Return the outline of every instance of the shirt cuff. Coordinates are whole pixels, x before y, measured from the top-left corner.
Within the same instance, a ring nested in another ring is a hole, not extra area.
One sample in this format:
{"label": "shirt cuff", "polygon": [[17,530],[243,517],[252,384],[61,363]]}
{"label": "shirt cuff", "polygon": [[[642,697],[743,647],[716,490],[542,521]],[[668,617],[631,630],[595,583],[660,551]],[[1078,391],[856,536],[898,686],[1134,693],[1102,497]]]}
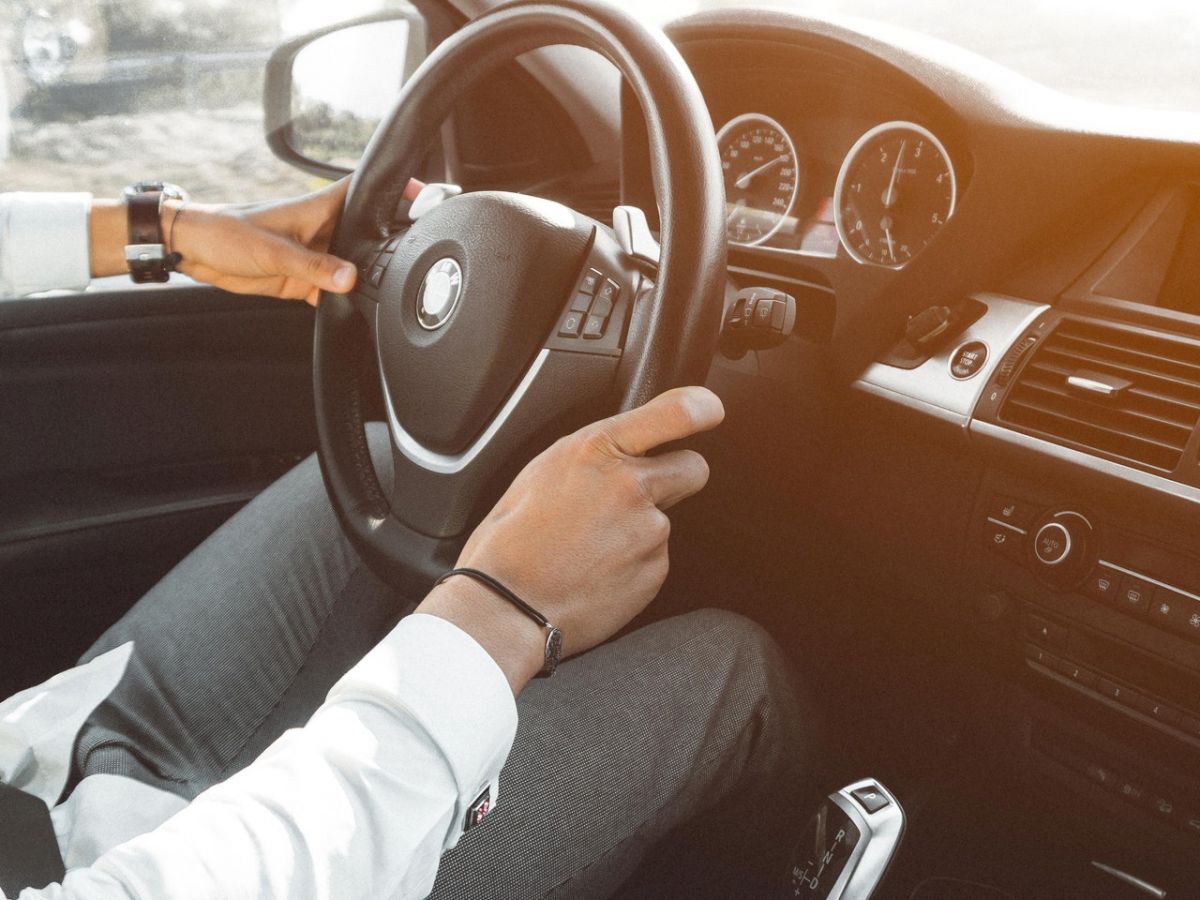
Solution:
{"label": "shirt cuff", "polygon": [[476,823],[494,806],[498,796],[498,776],[511,748],[517,725],[516,703],[509,683],[496,662],[472,637],[451,623],[437,616],[415,613],[405,618],[331,689],[328,701],[365,700],[406,714],[426,732],[445,759],[457,787],[456,811],[446,838],[445,848],[454,846],[462,832]]}
{"label": "shirt cuff", "polygon": [[0,195],[0,288],[5,296],[16,296],[52,289],[84,289],[90,281],[90,263],[88,219],[92,195],[87,193],[10,193]]}

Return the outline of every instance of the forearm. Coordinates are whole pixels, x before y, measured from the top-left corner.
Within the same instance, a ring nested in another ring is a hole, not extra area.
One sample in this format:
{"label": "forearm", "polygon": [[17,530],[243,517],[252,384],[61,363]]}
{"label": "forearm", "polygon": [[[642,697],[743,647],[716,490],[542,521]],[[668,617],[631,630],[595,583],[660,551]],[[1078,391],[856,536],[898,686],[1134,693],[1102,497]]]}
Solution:
{"label": "forearm", "polygon": [[127,242],[126,208],[122,201],[93,199],[89,210],[88,233],[90,270],[93,277],[102,277],[123,274],[128,272],[124,249]]}
{"label": "forearm", "polygon": [[473,638],[493,659],[508,681],[514,695],[518,695],[544,664],[543,649],[546,636],[538,625],[479,583],[459,577],[436,587],[417,608],[417,612],[433,615],[448,621]]}
{"label": "forearm", "polygon": [[23,896],[23,900],[172,900],[237,897],[418,898],[429,893],[442,852],[455,844],[476,801],[482,795],[495,803],[498,777],[516,731],[516,708],[507,683],[488,653],[462,631],[433,616],[415,615],[405,619],[333,687],[326,702],[304,727],[286,732],[250,766],[206,792],[158,828],[108,852],[88,868],[71,871],[61,885]]}

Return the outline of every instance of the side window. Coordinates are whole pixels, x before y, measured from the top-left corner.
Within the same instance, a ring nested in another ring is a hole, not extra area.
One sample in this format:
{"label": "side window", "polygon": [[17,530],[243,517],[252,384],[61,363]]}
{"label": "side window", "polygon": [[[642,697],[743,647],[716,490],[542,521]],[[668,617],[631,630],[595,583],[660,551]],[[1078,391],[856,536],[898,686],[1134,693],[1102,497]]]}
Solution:
{"label": "side window", "polygon": [[[269,53],[281,42],[328,25],[385,10],[406,10],[420,24],[411,5],[399,0],[0,0],[0,190],[83,190],[114,198],[131,181],[160,179],[181,184],[199,201],[279,198],[312,189],[321,181],[277,160],[265,143],[263,124],[263,77]],[[406,33],[402,43],[373,50],[394,54],[401,74],[411,73],[424,54],[424,34]],[[318,61],[327,71],[309,73],[308,84],[344,82],[339,66],[350,62],[331,53]],[[314,89],[314,115],[321,115],[319,90]],[[331,136],[342,123],[334,118],[328,123]],[[370,115],[363,115],[359,128],[371,128]],[[382,101],[372,96],[371,111]]]}

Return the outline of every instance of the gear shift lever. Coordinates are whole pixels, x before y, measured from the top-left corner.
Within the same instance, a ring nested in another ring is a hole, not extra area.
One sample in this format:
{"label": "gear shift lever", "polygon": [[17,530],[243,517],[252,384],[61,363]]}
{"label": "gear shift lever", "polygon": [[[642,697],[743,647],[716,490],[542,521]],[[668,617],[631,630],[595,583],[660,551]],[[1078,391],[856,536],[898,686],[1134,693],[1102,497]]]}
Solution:
{"label": "gear shift lever", "polygon": [[905,816],[895,797],[876,780],[868,779],[852,784],[830,795],[810,820],[793,853],[788,897],[809,900],[868,900],[879,886],[903,836]]}

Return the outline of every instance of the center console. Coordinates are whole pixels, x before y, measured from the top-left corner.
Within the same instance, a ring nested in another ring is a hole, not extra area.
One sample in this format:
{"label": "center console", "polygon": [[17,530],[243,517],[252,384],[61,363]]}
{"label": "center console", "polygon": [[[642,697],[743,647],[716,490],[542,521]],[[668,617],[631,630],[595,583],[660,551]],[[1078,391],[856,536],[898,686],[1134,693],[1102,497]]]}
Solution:
{"label": "center console", "polygon": [[[988,657],[1003,674],[1021,754],[1013,763],[1079,833],[1100,868],[1117,856],[1129,867],[1166,878],[1200,872],[1200,541],[1200,318],[1129,303],[1067,300],[1053,307],[995,295],[980,295],[987,312],[919,365],[904,368],[881,362],[869,367],[856,386],[863,392],[920,413],[979,462],[978,492],[963,528],[956,579],[965,593],[959,603],[985,610],[977,655]],[[968,349],[975,365],[961,365]]]}

